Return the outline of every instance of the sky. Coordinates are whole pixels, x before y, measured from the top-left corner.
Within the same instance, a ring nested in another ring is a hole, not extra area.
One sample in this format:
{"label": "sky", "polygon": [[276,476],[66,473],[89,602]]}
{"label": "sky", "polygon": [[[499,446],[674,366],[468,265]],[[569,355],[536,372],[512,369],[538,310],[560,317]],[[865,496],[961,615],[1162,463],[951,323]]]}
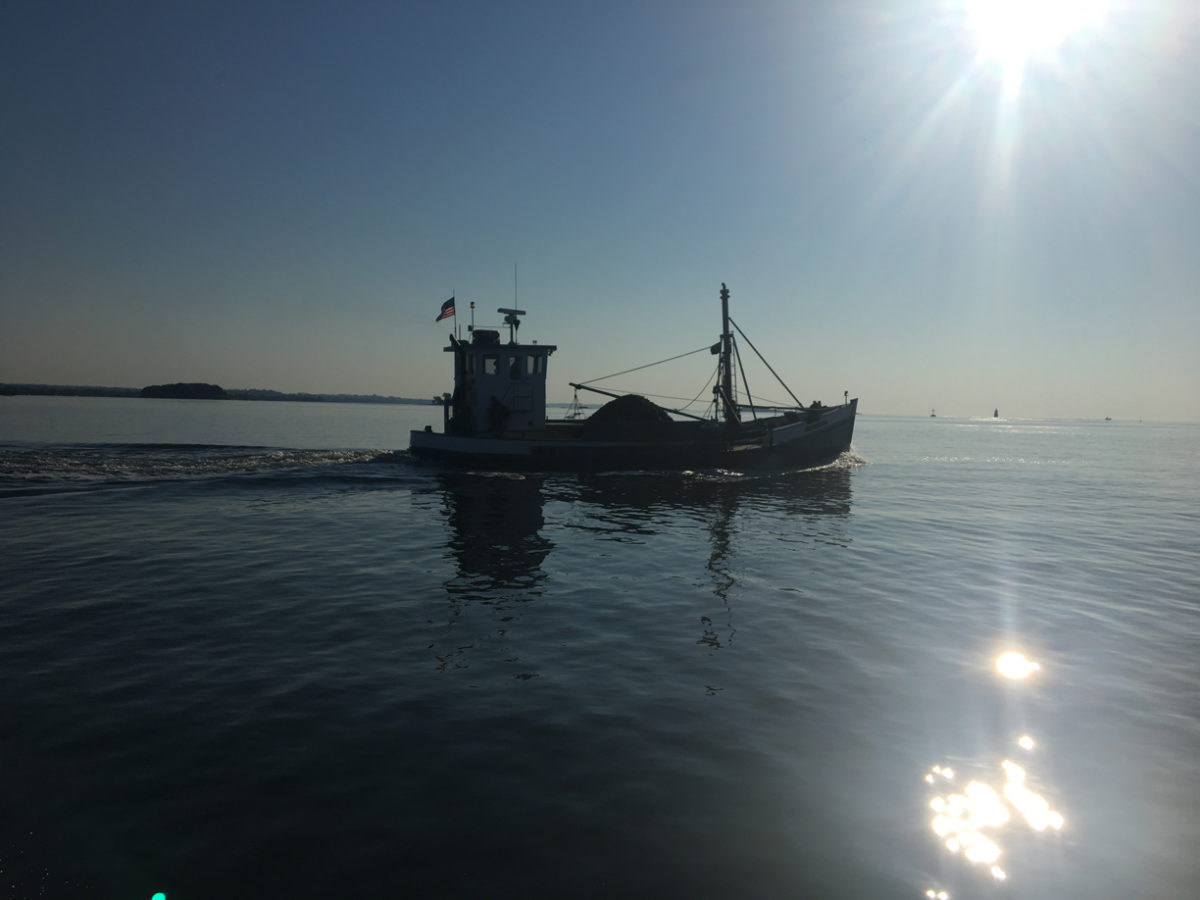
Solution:
{"label": "sky", "polygon": [[[410,2],[16,2],[0,11],[0,382],[136,387],[182,380],[298,392],[431,396],[452,387],[447,335],[453,325],[499,323],[498,306],[527,310],[520,338],[558,346],[550,361],[550,400],[571,400],[570,385],[712,344],[720,331],[719,290],[729,284],[733,319],[801,400],[839,401],[847,390],[865,413],[943,415],[1200,421],[1200,5],[1191,0],[1007,1],[1002,9],[1032,9],[1026,21],[991,17],[982,0],[768,2],[713,0]],[[660,397],[690,398],[704,391],[714,360],[702,354],[611,383]],[[752,392],[767,399],[787,399],[773,379],[746,369]],[[441,302],[454,295],[459,316],[435,324]]]}

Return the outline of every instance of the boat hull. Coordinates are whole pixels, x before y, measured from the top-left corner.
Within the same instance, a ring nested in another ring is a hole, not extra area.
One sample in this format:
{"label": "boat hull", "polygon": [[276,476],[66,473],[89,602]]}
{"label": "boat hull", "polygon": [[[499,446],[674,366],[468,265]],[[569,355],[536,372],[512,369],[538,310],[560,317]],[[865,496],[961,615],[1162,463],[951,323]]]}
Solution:
{"label": "boat hull", "polygon": [[555,423],[540,432],[508,436],[467,436],[436,433],[431,430],[411,432],[410,453],[419,460],[443,466],[498,471],[561,471],[684,470],[723,469],[739,471],[792,470],[828,465],[851,446],[857,399],[840,406],[827,408],[822,414],[765,426],[748,425],[746,430],[732,433],[720,427],[702,428],[693,423],[678,423],[679,428],[658,428],[653,435],[591,436],[580,424]]}

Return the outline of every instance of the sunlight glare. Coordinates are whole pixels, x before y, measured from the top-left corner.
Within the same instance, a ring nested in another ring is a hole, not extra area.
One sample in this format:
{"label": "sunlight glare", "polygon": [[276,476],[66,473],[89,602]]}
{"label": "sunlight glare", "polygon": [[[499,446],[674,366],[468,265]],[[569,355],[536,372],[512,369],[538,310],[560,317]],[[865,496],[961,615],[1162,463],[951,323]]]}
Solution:
{"label": "sunlight glare", "polygon": [[1023,815],[1030,826],[1038,831],[1043,831],[1048,827],[1059,831],[1065,822],[1062,815],[1051,809],[1045,798],[1024,786],[1025,771],[1015,763],[1006,760],[1002,763],[1007,779],[1004,789],[1005,798]]}
{"label": "sunlight glare", "polygon": [[1024,67],[1030,56],[1055,48],[1081,29],[1100,23],[1107,10],[1108,0],[962,0],[967,27],[975,35],[979,59],[997,61],[1003,70],[1006,89],[1011,93],[1018,89]]}
{"label": "sunlight glare", "polygon": [[[929,802],[931,829],[950,853],[962,855],[969,862],[985,866],[996,881],[1008,880],[1008,871],[998,863],[1003,853],[998,837],[1010,826],[1020,819],[1014,819],[1013,813],[1019,813],[1029,827],[1038,832],[1061,830],[1065,824],[1064,816],[1051,808],[1046,798],[1026,787],[1026,770],[1010,760],[1004,760],[1000,767],[1003,773],[1003,783],[999,789],[981,780],[971,780],[961,793],[953,792],[932,797]],[[945,779],[946,767],[934,766],[928,774]]]}
{"label": "sunlight glare", "polygon": [[1008,63],[1054,47],[1082,28],[1099,22],[1106,12],[1107,0],[963,0],[968,26],[977,36],[980,56]]}
{"label": "sunlight glare", "polygon": [[1029,659],[1023,654],[1017,651],[1009,651],[1002,654],[996,661],[996,669],[1003,676],[1010,679],[1018,680],[1023,679],[1040,668],[1039,664]]}

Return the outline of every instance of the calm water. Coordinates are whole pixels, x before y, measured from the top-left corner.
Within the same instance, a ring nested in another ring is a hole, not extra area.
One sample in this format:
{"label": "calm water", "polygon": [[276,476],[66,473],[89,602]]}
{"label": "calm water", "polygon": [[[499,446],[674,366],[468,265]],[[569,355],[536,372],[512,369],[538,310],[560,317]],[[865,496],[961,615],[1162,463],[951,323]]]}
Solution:
{"label": "calm water", "polygon": [[0,789],[0,896],[136,898],[297,897],[571,897],[1190,898],[1200,890],[1200,425],[860,417],[852,457],[824,470],[763,479],[720,473],[529,477],[441,473],[409,464],[407,429],[439,420],[434,407],[0,397]]}

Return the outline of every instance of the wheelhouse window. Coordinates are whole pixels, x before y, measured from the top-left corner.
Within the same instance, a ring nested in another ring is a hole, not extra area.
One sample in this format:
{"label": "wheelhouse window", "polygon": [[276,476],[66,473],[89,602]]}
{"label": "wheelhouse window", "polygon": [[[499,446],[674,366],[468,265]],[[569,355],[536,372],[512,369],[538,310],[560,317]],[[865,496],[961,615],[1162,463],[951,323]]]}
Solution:
{"label": "wheelhouse window", "polygon": [[518,380],[522,377],[523,369],[523,357],[519,355],[511,357],[509,375],[511,380]]}
{"label": "wheelhouse window", "polygon": [[499,356],[494,354],[488,354],[483,356],[483,375],[495,375],[498,373],[499,361]]}
{"label": "wheelhouse window", "polygon": [[546,372],[546,357],[541,355],[532,355],[527,358],[527,371],[530,376],[544,376]]}

